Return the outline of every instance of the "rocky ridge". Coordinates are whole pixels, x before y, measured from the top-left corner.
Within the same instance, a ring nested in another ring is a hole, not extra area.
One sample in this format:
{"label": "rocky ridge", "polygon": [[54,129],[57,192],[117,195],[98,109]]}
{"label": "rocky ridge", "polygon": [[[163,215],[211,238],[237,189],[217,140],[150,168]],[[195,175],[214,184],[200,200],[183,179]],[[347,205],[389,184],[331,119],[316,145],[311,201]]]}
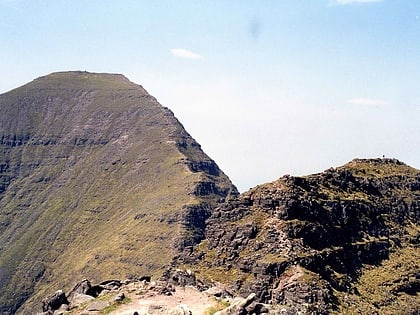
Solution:
{"label": "rocky ridge", "polygon": [[189,315],[196,314],[215,314],[220,315],[253,313],[258,314],[276,314],[275,309],[268,305],[256,302],[254,293],[249,295],[245,298],[233,296],[221,286],[206,287],[205,284],[196,279],[195,274],[188,270],[176,269],[168,273],[158,281],[152,281],[148,275],[137,279],[115,280],[109,280],[93,286],[89,280],[85,279],[78,283],[67,293],[59,290],[45,298],[42,302],[42,312],[38,312],[37,315],[58,315],[69,314],[78,315],[111,314],[142,315],[153,314]]}
{"label": "rocky ridge", "polygon": [[420,172],[394,159],[357,159],[341,167],[329,169],[323,173],[302,177],[285,176],[274,182],[258,186],[217,208],[208,221],[205,240],[191,253],[184,253],[180,261],[208,281],[225,283],[234,292],[243,296],[256,292],[258,301],[279,306],[284,313],[323,314],[339,313],[344,314],[417,314],[420,310],[420,259]]}
{"label": "rocky ridge", "polygon": [[[192,314],[192,309],[174,300],[163,300],[157,297],[171,296],[182,299],[190,294],[220,314],[419,314],[420,286],[420,171],[394,159],[356,159],[343,166],[305,177],[285,176],[274,182],[260,185],[238,196],[236,189],[225,175],[183,128],[170,111],[162,106],[141,87],[118,75],[69,72],[51,74],[0,96],[0,205],[0,314],[33,314],[39,305],[48,314],[130,314],[138,310],[145,314]],[[148,278],[138,278],[142,273],[161,277],[155,284]],[[200,290],[218,299],[208,302]],[[123,305],[129,297],[136,301],[126,309]],[[85,280],[74,286],[74,280],[88,277],[92,282]],[[40,304],[41,299],[58,289],[63,289],[51,295]],[[205,309],[196,308],[194,312],[202,313]]]}

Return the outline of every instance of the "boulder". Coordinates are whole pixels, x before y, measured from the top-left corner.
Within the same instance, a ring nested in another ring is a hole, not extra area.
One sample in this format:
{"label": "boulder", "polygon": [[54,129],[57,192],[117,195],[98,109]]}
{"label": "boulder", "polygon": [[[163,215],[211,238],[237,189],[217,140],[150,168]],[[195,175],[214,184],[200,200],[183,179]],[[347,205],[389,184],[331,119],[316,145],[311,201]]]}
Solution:
{"label": "boulder", "polygon": [[45,298],[42,302],[42,306],[43,312],[54,311],[59,309],[62,304],[69,304],[69,303],[65,294],[62,290],[58,290],[53,294]]}
{"label": "boulder", "polygon": [[196,285],[196,277],[194,273],[190,270],[189,269],[185,270],[179,269],[174,270],[176,271],[171,271],[168,277],[168,282],[173,285],[185,286],[189,285],[194,286]]}
{"label": "boulder", "polygon": [[122,302],[125,298],[125,294],[122,292],[118,293],[115,297],[114,295],[113,302],[119,303]]}
{"label": "boulder", "polygon": [[65,304],[62,304],[58,310],[54,311],[53,315],[62,315],[69,311],[69,305]]}
{"label": "boulder", "polygon": [[69,292],[68,296],[70,297],[74,294],[76,293],[83,294],[87,294],[88,291],[92,286],[89,280],[87,279],[83,279],[83,280],[76,284],[73,289]]}
{"label": "boulder", "polygon": [[95,311],[99,312],[103,310],[110,305],[109,304],[109,303],[105,301],[96,301],[92,303],[86,308],[87,311],[91,311],[91,312]]}
{"label": "boulder", "polygon": [[97,286],[103,290],[115,290],[119,289],[122,285],[121,281],[117,280],[109,280],[102,282]]}
{"label": "boulder", "polygon": [[74,293],[69,300],[71,306],[73,307],[77,307],[83,304],[94,300],[95,298],[89,295],[85,294],[78,293]]}

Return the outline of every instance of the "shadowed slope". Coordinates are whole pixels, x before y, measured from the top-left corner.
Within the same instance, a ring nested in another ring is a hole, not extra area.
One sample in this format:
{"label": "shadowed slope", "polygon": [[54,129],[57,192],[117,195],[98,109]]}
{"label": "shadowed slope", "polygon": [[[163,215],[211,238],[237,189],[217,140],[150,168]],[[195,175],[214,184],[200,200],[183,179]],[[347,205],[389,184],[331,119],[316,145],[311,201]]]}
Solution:
{"label": "shadowed slope", "polygon": [[131,82],[121,75],[68,72],[48,75],[0,96],[0,246],[0,313],[12,312],[30,297],[32,301],[64,285],[67,289],[77,281],[85,277],[98,281],[110,278],[120,278],[158,272],[169,263],[177,251],[202,239],[205,221],[214,205],[232,193],[236,195],[236,189],[210,158],[206,156],[169,110],[163,107],[140,86]]}

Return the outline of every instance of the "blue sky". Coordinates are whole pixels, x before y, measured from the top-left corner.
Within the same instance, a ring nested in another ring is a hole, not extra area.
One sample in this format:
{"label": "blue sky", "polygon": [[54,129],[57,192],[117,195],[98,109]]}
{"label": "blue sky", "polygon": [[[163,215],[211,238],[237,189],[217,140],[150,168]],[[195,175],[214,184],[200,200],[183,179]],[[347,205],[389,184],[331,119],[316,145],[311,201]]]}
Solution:
{"label": "blue sky", "polygon": [[242,191],[261,183],[274,180],[285,174],[302,175],[321,171],[332,166],[338,166],[356,157],[395,157],[420,169],[420,0],[273,0],[179,1],[35,0],[0,0],[0,92],[4,92],[50,72],[68,70],[123,73],[131,80],[142,85],[165,106],[173,110],[185,127]]}

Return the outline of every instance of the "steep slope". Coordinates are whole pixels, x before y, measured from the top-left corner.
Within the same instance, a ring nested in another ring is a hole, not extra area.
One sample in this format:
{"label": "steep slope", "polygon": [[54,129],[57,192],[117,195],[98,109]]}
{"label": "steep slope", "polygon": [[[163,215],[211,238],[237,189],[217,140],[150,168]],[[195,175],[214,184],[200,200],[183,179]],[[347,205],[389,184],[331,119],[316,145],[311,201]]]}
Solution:
{"label": "steep slope", "polygon": [[0,292],[0,314],[14,313],[24,302],[28,305],[58,288],[69,288],[81,279],[88,278],[94,281],[157,273],[169,264],[178,251],[199,241],[204,237],[205,222],[215,204],[236,193],[235,187],[183,128],[171,111],[163,107],[140,86],[131,82],[121,75],[80,72],[61,72],[39,78],[28,84],[0,96]]}
{"label": "steep slope", "polygon": [[311,313],[320,314],[338,313],[343,314],[418,314],[420,310],[420,171],[393,159],[357,159],[341,167],[305,177],[286,176],[274,182],[258,186],[217,208],[209,220],[205,240],[195,248],[194,252],[183,256],[183,262],[207,280],[220,282],[230,285],[231,289],[245,296],[252,292],[256,292],[260,301],[277,305],[281,314]]}

